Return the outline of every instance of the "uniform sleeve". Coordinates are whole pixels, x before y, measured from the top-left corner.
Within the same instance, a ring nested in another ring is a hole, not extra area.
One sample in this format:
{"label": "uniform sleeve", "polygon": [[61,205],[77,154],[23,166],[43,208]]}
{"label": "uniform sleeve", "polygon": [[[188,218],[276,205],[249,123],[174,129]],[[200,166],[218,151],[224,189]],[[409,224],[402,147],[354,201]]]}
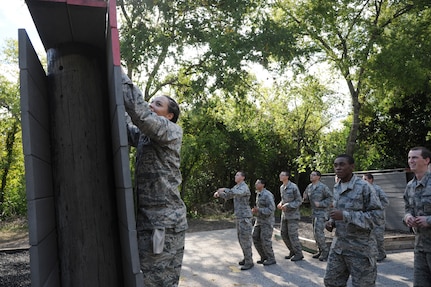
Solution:
{"label": "uniform sleeve", "polygon": [[385,192],[378,186],[375,187],[375,188],[381,203],[382,207],[385,208],[388,206],[389,206],[389,201],[387,196]]}
{"label": "uniform sleeve", "polygon": [[297,186],[296,186],[294,187],[293,188],[293,192],[294,198],[293,200],[289,202],[282,205],[292,209],[296,209],[300,207],[302,203],[302,197],[299,190]]}
{"label": "uniform sleeve", "polygon": [[326,208],[331,206],[332,204],[333,198],[333,194],[329,188],[325,185],[323,185],[323,193],[322,191],[323,197],[324,198],[320,203],[320,207]]}
{"label": "uniform sleeve", "polygon": [[[347,210],[343,210],[343,221],[356,225],[363,229],[372,230],[376,226],[382,225],[383,217],[383,210],[380,202],[374,189],[368,184],[364,184],[362,185],[357,185],[358,190],[358,197],[362,194],[362,198],[355,198],[358,204],[355,209]],[[361,204],[363,208],[358,208]]]}
{"label": "uniform sleeve", "polygon": [[274,213],[275,209],[275,202],[273,196],[270,195],[268,190],[268,193],[265,194],[265,206],[261,208],[259,208],[259,213],[263,214],[264,215],[270,215]]}
{"label": "uniform sleeve", "polygon": [[132,146],[137,147],[139,140],[140,134],[140,130],[133,124],[131,119],[129,115],[126,112],[126,125],[128,138],[128,142],[130,146]]}
{"label": "uniform sleeve", "polygon": [[406,217],[411,216],[415,216],[414,207],[411,203],[410,205],[409,192],[410,194],[410,184],[407,184],[406,190],[405,191],[403,197],[405,208],[405,215],[403,219],[404,223],[405,222]]}
{"label": "uniform sleeve", "polygon": [[227,200],[236,197],[249,196],[250,194],[250,192],[248,188],[245,184],[241,184],[241,185],[235,187],[231,189],[227,188],[226,187],[224,193],[221,193],[220,196],[221,197]]}
{"label": "uniform sleeve", "polygon": [[[133,123],[140,131],[154,141],[162,145],[165,145],[182,137],[182,133],[181,128],[164,117],[159,116],[151,111],[147,102],[145,101],[141,91],[136,87],[123,71],[122,78],[122,82],[123,96],[125,108]],[[173,128],[174,125],[178,128]]]}

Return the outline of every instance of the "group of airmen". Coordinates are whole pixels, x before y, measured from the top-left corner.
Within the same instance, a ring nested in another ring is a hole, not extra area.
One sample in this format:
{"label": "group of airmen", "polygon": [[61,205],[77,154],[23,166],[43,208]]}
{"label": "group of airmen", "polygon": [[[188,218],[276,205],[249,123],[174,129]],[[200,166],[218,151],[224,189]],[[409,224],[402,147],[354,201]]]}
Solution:
{"label": "group of airmen", "polygon": [[[243,252],[244,257],[239,263],[241,270],[251,269],[254,265],[252,257],[252,242],[260,257],[257,263],[266,266],[276,264],[272,243],[273,229],[275,221],[274,214],[276,207],[282,211],[280,224],[281,236],[290,253],[283,258],[296,262],[304,258],[299,236],[300,207],[303,202],[309,202],[312,212],[312,225],[314,238],[319,251],[311,257],[321,261],[327,261],[327,265],[324,280],[325,286],[346,286],[349,276],[352,276],[352,286],[374,286],[377,275],[376,262],[382,262],[386,257],[384,243],[385,217],[384,210],[389,203],[386,193],[374,182],[374,176],[370,173],[365,174],[361,177],[354,174],[354,160],[350,155],[341,154],[334,160],[335,182],[333,192],[321,180],[321,173],[316,170],[311,172],[310,177],[311,182],[302,194],[296,184],[289,180],[290,175],[289,171],[280,171],[279,178],[281,182],[280,191],[281,200],[276,204],[273,194],[266,188],[266,181],[262,178],[258,178],[255,183],[256,193],[256,202],[254,207],[250,209],[249,201],[251,193],[245,181],[246,175],[243,171],[238,171],[235,176],[235,186],[231,188],[219,188],[214,194],[214,198],[233,199],[238,239]],[[331,233],[335,227],[335,234],[331,247],[326,243],[325,228]]]}
{"label": "group of airmen", "polygon": [[[268,265],[276,264],[272,244],[272,235],[274,223],[274,212],[276,207],[281,210],[281,236],[290,253],[285,258],[296,262],[304,258],[298,236],[300,215],[299,208],[304,199],[309,200],[312,210],[314,236],[319,250],[313,257],[327,262],[324,280],[325,286],[345,286],[350,275],[354,287],[360,286],[369,287],[375,286],[377,274],[376,262],[386,258],[383,245],[384,209],[388,202],[380,196],[385,194],[377,186],[372,184],[372,176],[366,175],[367,182],[354,174],[354,158],[342,153],[334,161],[333,166],[337,179],[332,192],[320,182],[320,172],[314,171],[310,175],[311,182],[302,197],[297,186],[289,180],[289,171],[280,172],[280,189],[281,201],[275,206],[273,194],[265,189],[266,181],[260,177],[255,183],[257,195],[255,207],[249,208],[250,191],[245,181],[245,173],[240,171],[235,174],[235,186],[231,188],[220,188],[214,193],[214,197],[234,200],[238,237],[244,256],[240,263],[242,271],[253,268],[252,249],[253,242],[260,256],[259,264]],[[122,78],[122,87],[127,126],[129,144],[137,147],[135,170],[135,187],[137,191],[137,234],[140,264],[145,286],[178,286],[184,253],[185,233],[187,229],[186,208],[178,188],[181,183],[180,164],[180,153],[182,138],[182,130],[176,123],[180,113],[178,103],[167,95],[157,96],[150,103],[146,102],[139,89],[124,72]],[[426,147],[414,147],[408,152],[408,164],[415,177],[407,184],[404,195],[405,211],[403,222],[415,233],[414,266],[414,287],[431,287],[431,175],[430,170],[431,153]],[[335,234],[329,251],[326,244],[323,227],[331,232],[335,227]],[[253,225],[253,213],[257,219]]]}

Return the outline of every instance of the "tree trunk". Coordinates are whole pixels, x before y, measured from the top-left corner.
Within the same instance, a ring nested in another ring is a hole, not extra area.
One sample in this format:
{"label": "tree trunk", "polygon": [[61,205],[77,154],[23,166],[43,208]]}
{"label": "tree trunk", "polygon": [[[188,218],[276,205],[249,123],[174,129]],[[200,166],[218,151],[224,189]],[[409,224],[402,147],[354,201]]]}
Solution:
{"label": "tree trunk", "polygon": [[353,156],[355,150],[358,134],[360,121],[359,117],[360,109],[360,105],[358,96],[359,92],[357,91],[351,91],[352,104],[353,110],[353,119],[352,124],[349,135],[346,149],[346,153],[349,155]]}
{"label": "tree trunk", "polygon": [[18,130],[18,121],[14,120],[12,128],[7,132],[6,143],[6,149],[7,153],[5,159],[6,159],[4,163],[2,175],[1,181],[0,194],[0,216],[4,213],[4,209],[3,205],[5,197],[5,192],[7,181],[8,174],[13,161],[13,149],[15,141],[15,136]]}

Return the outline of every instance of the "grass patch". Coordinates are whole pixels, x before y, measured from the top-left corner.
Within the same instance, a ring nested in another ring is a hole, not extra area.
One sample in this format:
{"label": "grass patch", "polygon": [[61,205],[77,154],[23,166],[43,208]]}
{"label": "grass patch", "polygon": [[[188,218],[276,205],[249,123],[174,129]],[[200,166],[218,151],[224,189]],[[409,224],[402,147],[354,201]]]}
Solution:
{"label": "grass patch", "polygon": [[8,218],[0,221],[0,248],[5,248],[17,247],[17,241],[20,246],[24,244],[28,245],[28,223],[26,217],[15,217],[13,218]]}
{"label": "grass patch", "polygon": [[26,217],[12,217],[14,218],[9,218],[2,220],[0,220],[0,231],[1,233],[6,232],[16,232],[27,231],[28,229],[28,222]]}

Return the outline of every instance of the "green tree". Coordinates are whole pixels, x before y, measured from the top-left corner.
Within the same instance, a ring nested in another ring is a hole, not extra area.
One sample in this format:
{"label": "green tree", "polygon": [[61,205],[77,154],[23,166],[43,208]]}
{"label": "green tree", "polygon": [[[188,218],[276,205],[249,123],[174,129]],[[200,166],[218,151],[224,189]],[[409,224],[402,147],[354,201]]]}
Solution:
{"label": "green tree", "polygon": [[[303,1],[279,0],[274,6],[272,21],[278,26],[280,31],[295,31],[297,49],[304,52],[297,54],[301,57],[295,57],[299,63],[305,63],[309,65],[311,61],[320,61],[329,62],[335,70],[339,72],[346,82],[350,95],[352,106],[352,122],[346,148],[347,153],[353,155],[357,141],[359,131],[361,106],[365,100],[364,89],[365,81],[369,76],[369,64],[376,55],[381,53],[380,43],[393,22],[414,12],[423,10],[428,8],[426,1],[379,1],[357,0]],[[277,59],[284,60],[284,54],[277,49],[273,51]]]}
{"label": "green tree", "polygon": [[0,216],[21,215],[25,214],[26,210],[26,201],[24,183],[24,168],[21,137],[21,127],[18,74],[18,51],[17,42],[12,40],[8,40],[1,54],[1,65],[3,73],[0,77],[0,150],[1,154],[0,161]]}
{"label": "green tree", "polygon": [[382,52],[373,59],[370,65],[371,75],[367,80],[367,101],[364,105],[361,115],[361,129],[364,133],[359,137],[362,153],[375,160],[369,162],[368,168],[394,168],[406,166],[406,156],[409,148],[413,146],[430,146],[430,114],[431,106],[430,102],[431,94],[431,40],[427,36],[431,30],[431,8],[410,14],[393,22],[391,28],[386,33],[380,44]]}
{"label": "green tree", "polygon": [[248,77],[248,73],[244,70],[248,60],[255,55],[249,51],[254,47],[250,44],[251,36],[255,31],[254,22],[261,14],[266,1],[259,0],[215,1],[192,1],[188,0],[178,1],[155,1],[119,0],[121,25],[120,33],[122,60],[127,69],[129,76],[136,75],[135,82],[144,81],[144,97],[148,99],[163,88],[170,89],[184,85],[184,78],[188,79],[188,84],[193,85],[196,97],[200,91],[209,94],[218,89],[223,89],[231,90],[236,85]]}

